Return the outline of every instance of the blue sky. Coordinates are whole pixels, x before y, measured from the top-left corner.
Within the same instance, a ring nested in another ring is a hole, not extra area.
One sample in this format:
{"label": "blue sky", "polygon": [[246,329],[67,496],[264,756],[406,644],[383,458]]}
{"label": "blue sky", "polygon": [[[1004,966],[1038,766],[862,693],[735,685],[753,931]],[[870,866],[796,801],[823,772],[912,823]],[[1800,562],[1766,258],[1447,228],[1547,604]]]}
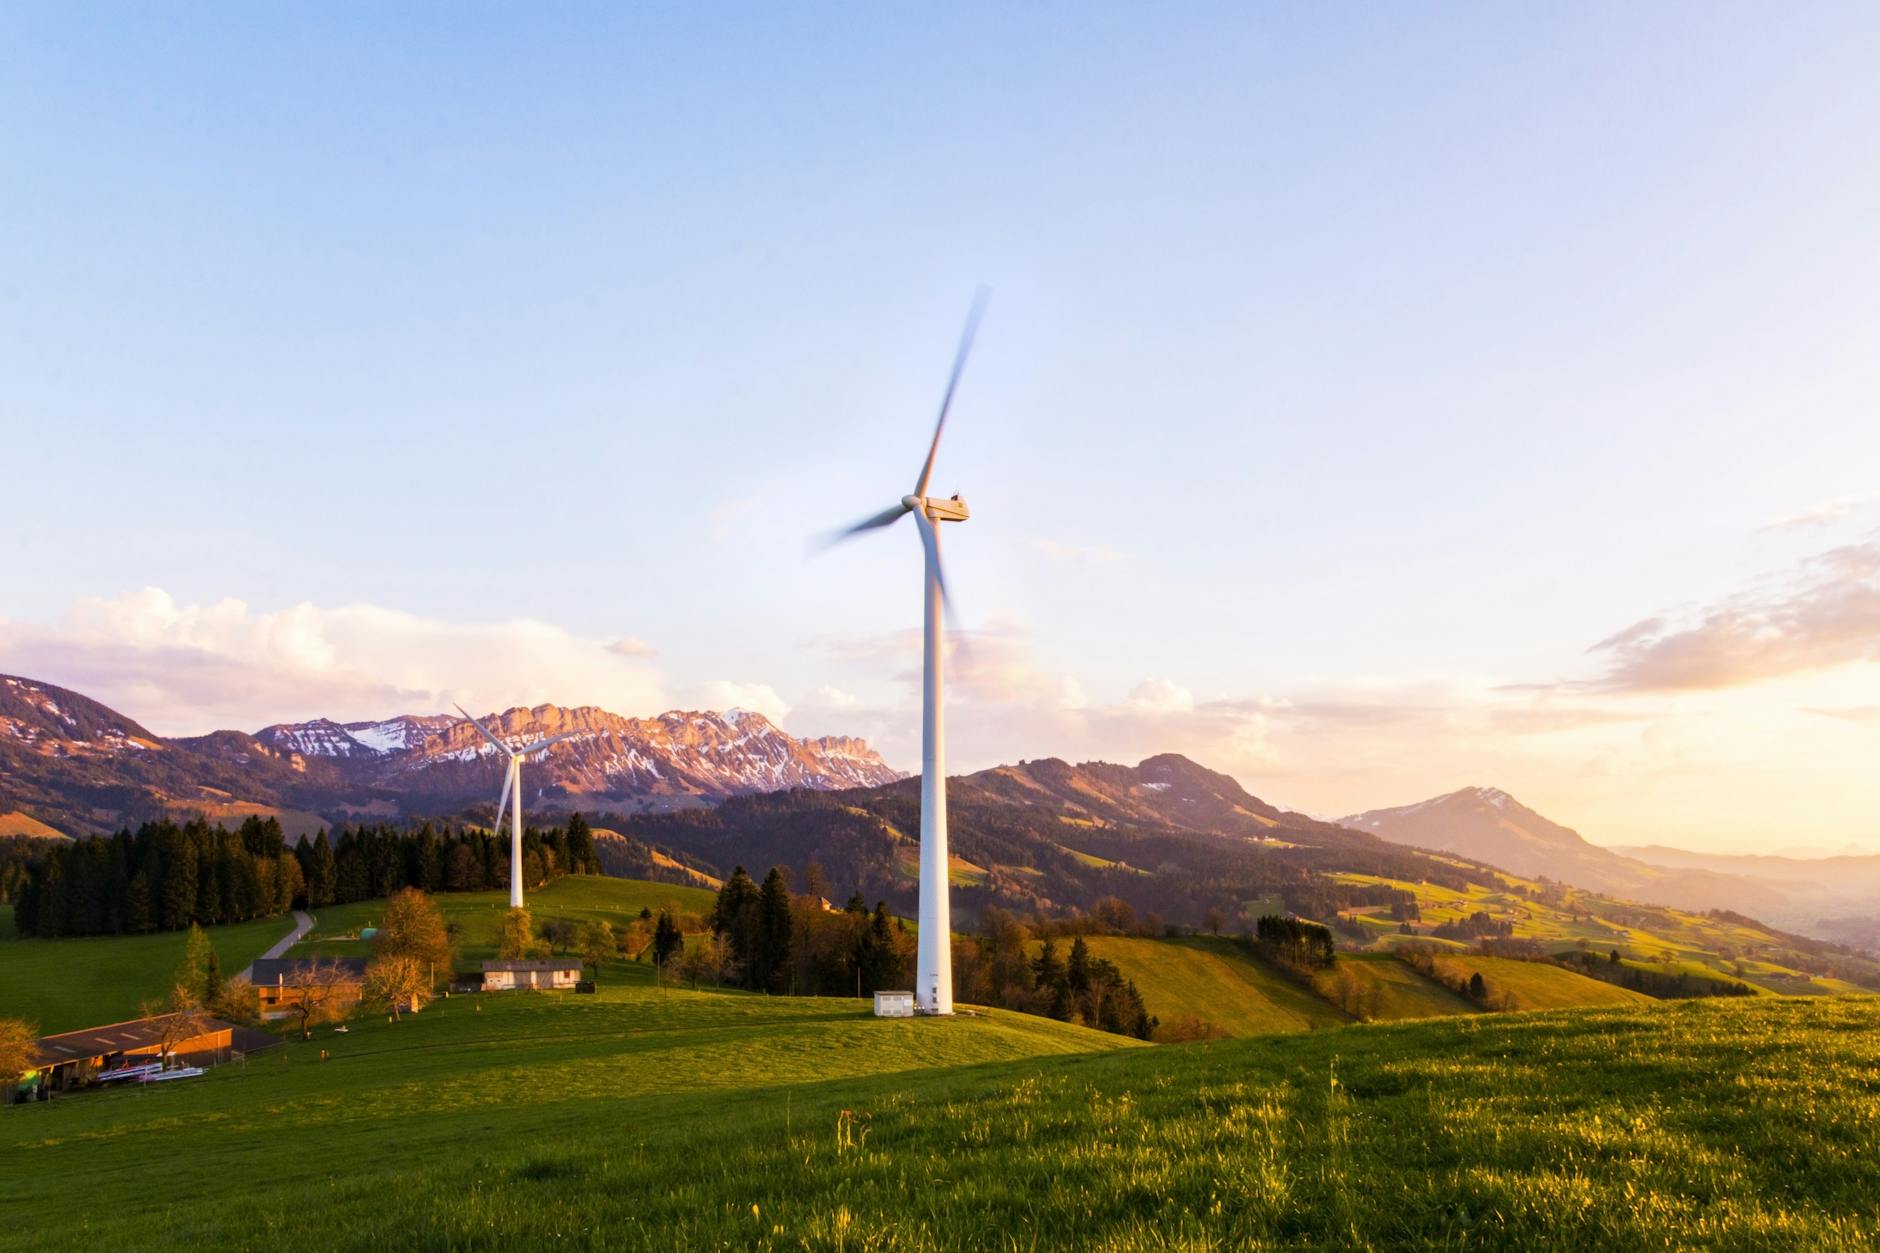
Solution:
{"label": "blue sky", "polygon": [[[1278,801],[1332,814],[1494,783],[1595,837],[1733,846],[1777,842],[1880,841],[1873,551],[1880,484],[1880,179],[1870,153],[1880,126],[1880,14],[1870,6],[1504,6],[959,6],[923,13],[869,7],[9,7],[0,24],[0,415],[15,504],[1,523],[0,666],[80,687],[164,732],[471,703],[595,702],[630,713],[742,699],[799,731],[864,733],[912,765],[918,542],[895,532],[806,563],[805,536],[880,508],[910,488],[973,285],[995,291],[935,480],[975,510],[946,540],[965,622],[982,636],[957,685],[954,764],[1185,750]],[[1642,653],[1589,648],[1654,617]],[[1726,653],[1694,682],[1672,659]]]}

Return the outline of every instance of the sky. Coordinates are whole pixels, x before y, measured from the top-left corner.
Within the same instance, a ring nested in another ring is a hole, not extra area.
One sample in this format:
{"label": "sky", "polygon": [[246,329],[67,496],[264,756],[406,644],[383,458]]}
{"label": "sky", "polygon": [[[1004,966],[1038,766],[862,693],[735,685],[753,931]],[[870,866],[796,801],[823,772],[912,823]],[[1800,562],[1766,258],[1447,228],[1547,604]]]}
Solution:
{"label": "sky", "polygon": [[1184,752],[1277,804],[1330,816],[1494,785],[1597,841],[1732,850],[1880,845],[1880,75],[1880,10],[1869,4],[956,6],[6,5],[0,23],[0,461],[12,490],[0,523],[0,670],[77,688],[164,734],[556,701],[633,713],[742,705],[799,734],[862,734],[902,769],[918,767],[919,545],[910,523],[810,558],[806,540],[893,503],[912,488],[973,289],[993,293],[939,456],[934,488],[965,495],[974,516],[944,535],[966,645],[949,670],[949,769]]}

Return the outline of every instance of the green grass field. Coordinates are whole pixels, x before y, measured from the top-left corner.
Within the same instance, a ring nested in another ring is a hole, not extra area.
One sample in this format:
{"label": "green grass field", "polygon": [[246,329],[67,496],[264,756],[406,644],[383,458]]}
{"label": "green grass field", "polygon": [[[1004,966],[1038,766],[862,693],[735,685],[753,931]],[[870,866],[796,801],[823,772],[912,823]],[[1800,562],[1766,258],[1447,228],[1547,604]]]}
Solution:
{"label": "green grass field", "polygon": [[1879,1239],[1880,1002],[1872,998],[1754,998],[1361,1026],[1302,1035],[1148,1048],[1044,1020],[997,1013],[953,1020],[874,1021],[856,1003],[622,988],[598,994],[454,997],[394,1026],[378,1018],[197,1081],[0,1110],[0,1248],[757,1248],[761,1249],[1431,1247],[1586,1249],[1864,1247]]}
{"label": "green grass field", "polygon": [[[185,946],[185,932],[50,940],[13,938],[10,908],[0,949],[0,1015],[36,1022],[44,1035],[121,1021],[137,1016],[142,1001],[161,1001],[168,993]],[[294,929],[291,918],[271,918],[212,928],[208,933],[224,974],[232,976]]]}
{"label": "green grass field", "polygon": [[1183,1017],[1199,1018],[1233,1037],[1307,1030],[1346,1023],[1350,1019],[1331,1005],[1250,958],[1236,942],[1227,938],[1193,937],[1176,940],[1092,935],[1086,939],[1092,955],[1114,962],[1125,977],[1135,982],[1149,1011],[1167,1024]]}
{"label": "green grass field", "polygon": [[[1347,969],[1369,989],[1375,989],[1365,997],[1364,1008],[1372,1021],[1394,1021],[1445,1016],[1478,1012],[1478,1008],[1469,1001],[1396,960],[1385,955],[1346,955],[1339,958],[1338,969]],[[1320,985],[1329,985],[1332,980],[1322,979]]]}
{"label": "green grass field", "polygon": [[[569,876],[555,880],[525,897],[536,926],[547,920],[598,921],[624,926],[636,919],[643,908],[657,911],[670,902],[686,913],[709,915],[716,896],[706,889],[598,876]],[[433,897],[448,920],[462,926],[461,955],[467,962],[495,955],[501,920],[509,908],[507,891],[468,893],[442,893]],[[295,956],[363,955],[370,950],[369,942],[343,938],[377,922],[383,913],[383,901],[375,900],[323,908],[315,913],[316,927],[312,935],[292,950]]]}
{"label": "green grass field", "polygon": [[1463,953],[1437,956],[1437,965],[1463,971],[1463,977],[1480,972],[1488,986],[1491,998],[1498,992],[1506,994],[1513,1002],[1509,1009],[1528,1010],[1649,1004],[1654,1000],[1645,994],[1609,984],[1554,965]]}

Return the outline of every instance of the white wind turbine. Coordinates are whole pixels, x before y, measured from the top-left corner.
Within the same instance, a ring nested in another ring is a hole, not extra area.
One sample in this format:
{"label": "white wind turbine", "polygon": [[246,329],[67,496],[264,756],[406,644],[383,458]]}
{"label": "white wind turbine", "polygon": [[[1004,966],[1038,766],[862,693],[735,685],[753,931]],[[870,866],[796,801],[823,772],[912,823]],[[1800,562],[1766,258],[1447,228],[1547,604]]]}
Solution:
{"label": "white wind turbine", "polygon": [[940,557],[938,523],[967,521],[970,512],[961,497],[935,498],[927,495],[941,434],[985,303],[986,294],[983,288],[975,296],[955,358],[928,453],[913,491],[894,506],[829,537],[832,544],[892,524],[908,513],[914,516],[924,550],[924,642],[919,920],[915,998],[917,1012],[945,1015],[953,1012],[950,930],[949,864],[943,717],[943,620],[953,617]]}
{"label": "white wind turbine", "polygon": [[459,712],[501,753],[508,757],[505,779],[492,832],[499,834],[505,809],[513,790],[516,802],[511,810],[512,830],[510,908],[522,908],[523,902],[522,842],[523,838],[521,767],[524,759],[557,743],[574,737],[574,733],[564,733],[539,740],[520,749],[514,749],[494,734],[483,724],[458,705]]}

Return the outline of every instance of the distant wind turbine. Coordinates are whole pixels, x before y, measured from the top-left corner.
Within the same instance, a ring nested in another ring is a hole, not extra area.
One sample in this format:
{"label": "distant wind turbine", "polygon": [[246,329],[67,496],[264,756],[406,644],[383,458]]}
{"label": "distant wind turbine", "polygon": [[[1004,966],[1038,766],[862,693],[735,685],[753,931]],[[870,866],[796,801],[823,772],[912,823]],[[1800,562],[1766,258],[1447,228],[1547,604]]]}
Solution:
{"label": "distant wind turbine", "polygon": [[574,737],[574,733],[564,733],[539,740],[520,749],[513,749],[458,704],[459,712],[501,753],[507,756],[508,762],[501,797],[492,832],[499,834],[505,809],[513,790],[516,804],[510,810],[512,822],[512,837],[510,886],[511,908],[521,908],[523,904],[522,840],[523,834],[521,768],[524,759],[557,743]]}
{"label": "distant wind turbine", "polygon": [[927,495],[940,439],[988,295],[983,288],[975,295],[950,374],[930,447],[913,491],[893,506],[828,538],[829,543],[841,542],[862,533],[889,526],[910,513],[914,518],[924,547],[924,645],[919,920],[915,1001],[918,1012],[943,1015],[953,1013],[948,846],[943,713],[943,621],[953,617],[941,560],[937,524],[964,521],[971,515],[960,495],[940,499]]}

